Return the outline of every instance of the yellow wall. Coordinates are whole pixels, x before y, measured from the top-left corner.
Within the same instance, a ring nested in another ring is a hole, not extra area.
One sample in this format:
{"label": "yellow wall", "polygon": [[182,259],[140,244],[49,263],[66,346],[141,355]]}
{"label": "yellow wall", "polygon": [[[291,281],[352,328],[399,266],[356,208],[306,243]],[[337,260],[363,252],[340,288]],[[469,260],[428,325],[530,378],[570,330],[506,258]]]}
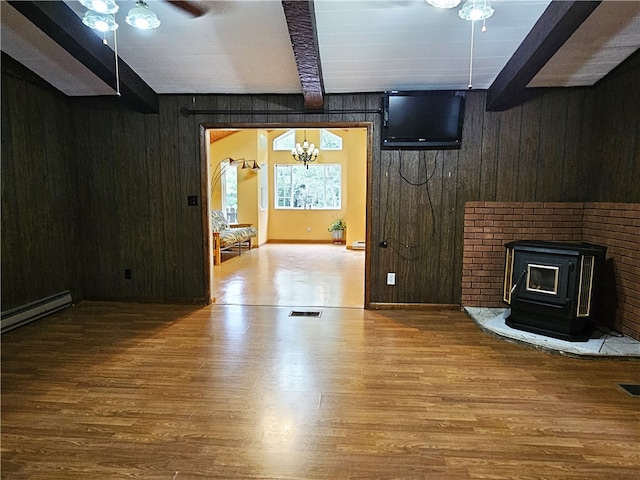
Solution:
{"label": "yellow wall", "polygon": [[[242,130],[214,143],[211,149],[211,172],[215,169],[219,161],[225,157],[255,159],[267,172],[238,170],[239,222],[254,224],[259,232],[257,244],[274,241],[331,242],[331,233],[327,230],[330,223],[341,216],[347,222],[346,244],[349,249],[353,241],[365,241],[366,197],[366,170],[367,140],[365,128],[349,129],[328,129],[333,133],[343,138],[343,151],[321,150],[317,163],[334,163],[342,165],[342,208],[338,210],[287,210],[274,208],[274,164],[296,164],[289,151],[273,151],[273,140],[289,129],[280,129],[268,131],[252,129]],[[306,129],[308,142],[319,145],[320,129]],[[220,189],[218,184],[212,194],[211,202],[212,208],[220,208]],[[260,196],[262,187],[268,192],[267,200],[268,208],[262,209]],[[305,135],[305,129],[296,129],[296,141],[302,143]],[[266,179],[268,185],[261,187],[260,178]]]}
{"label": "yellow wall", "polygon": [[347,191],[349,200],[345,217],[347,220],[347,230],[346,243],[347,247],[351,247],[354,241],[365,241],[366,237],[366,202],[367,148],[367,132],[365,128],[359,129],[350,129],[348,146],[349,160],[345,173],[347,176]]}
{"label": "yellow wall", "polygon": [[[269,240],[274,241],[284,240],[303,241],[331,241],[331,233],[327,230],[332,221],[341,217],[347,222],[346,243],[349,248],[355,240],[365,240],[366,196],[366,129],[328,129],[333,133],[343,138],[343,150],[338,151],[322,150],[315,164],[333,163],[342,165],[342,208],[338,210],[291,210],[274,208],[274,177],[273,164],[296,164],[289,151],[271,151],[270,160],[270,201]],[[306,136],[309,143],[319,144],[320,129],[306,129]],[[296,142],[304,142],[305,129],[296,129]],[[272,149],[273,139],[279,136],[287,130],[270,132],[270,148]]]}
{"label": "yellow wall", "polygon": [[[257,173],[257,211],[258,221],[257,225],[258,233],[258,245],[265,243],[268,239],[269,207],[268,209],[269,200],[268,196],[269,148],[268,132],[264,130],[257,130],[257,155],[256,159],[261,168]],[[265,204],[261,201],[262,189],[266,190],[265,199]]]}
{"label": "yellow wall", "polygon": [[[236,132],[212,144],[210,150],[210,170],[214,176],[222,159],[229,158],[251,160],[250,165],[258,158],[258,137],[259,131],[254,129],[249,129]],[[238,165],[238,223],[250,223],[259,228],[258,203],[258,172],[250,169],[243,169]],[[221,209],[220,181],[218,182],[211,193],[210,208],[215,209]]]}

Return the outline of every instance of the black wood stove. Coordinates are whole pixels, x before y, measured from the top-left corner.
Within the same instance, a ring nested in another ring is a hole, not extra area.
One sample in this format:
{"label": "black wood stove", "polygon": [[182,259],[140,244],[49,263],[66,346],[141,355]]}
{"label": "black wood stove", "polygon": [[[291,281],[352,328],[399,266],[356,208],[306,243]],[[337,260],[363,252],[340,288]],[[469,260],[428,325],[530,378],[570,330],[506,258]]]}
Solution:
{"label": "black wood stove", "polygon": [[506,256],[503,301],[511,307],[511,313],[506,322],[509,327],[571,341],[586,341],[589,337],[593,323],[595,322],[599,300],[602,271],[605,261],[606,247],[584,243],[567,243],[536,241],[516,241],[506,244]]}

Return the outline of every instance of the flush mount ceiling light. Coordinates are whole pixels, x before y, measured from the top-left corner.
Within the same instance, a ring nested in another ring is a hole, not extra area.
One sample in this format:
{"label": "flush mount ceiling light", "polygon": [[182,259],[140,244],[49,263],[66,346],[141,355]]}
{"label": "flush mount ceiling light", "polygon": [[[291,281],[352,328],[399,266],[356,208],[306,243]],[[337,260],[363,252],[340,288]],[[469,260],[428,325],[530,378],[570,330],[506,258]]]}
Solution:
{"label": "flush mount ceiling light", "polygon": [[115,31],[119,26],[116,22],[113,14],[100,13],[95,11],[91,10],[87,11],[82,20],[84,24],[93,29],[100,31],[100,32]]}
{"label": "flush mount ceiling light", "polygon": [[459,11],[460,18],[471,21],[475,21],[484,20],[492,16],[494,12],[489,0],[468,0]]}
{"label": "flush mount ceiling light", "polygon": [[426,0],[426,2],[435,7],[439,8],[448,9],[453,8],[457,6],[461,3],[461,0]]}
{"label": "flush mount ceiling light", "polygon": [[156,15],[148,6],[144,1],[139,0],[133,8],[129,12],[125,20],[129,25],[142,30],[147,30],[154,29],[160,26],[161,22]]}
{"label": "flush mount ceiling light", "polygon": [[115,0],[80,0],[80,3],[87,8],[96,12],[112,14],[118,12],[119,8]]}

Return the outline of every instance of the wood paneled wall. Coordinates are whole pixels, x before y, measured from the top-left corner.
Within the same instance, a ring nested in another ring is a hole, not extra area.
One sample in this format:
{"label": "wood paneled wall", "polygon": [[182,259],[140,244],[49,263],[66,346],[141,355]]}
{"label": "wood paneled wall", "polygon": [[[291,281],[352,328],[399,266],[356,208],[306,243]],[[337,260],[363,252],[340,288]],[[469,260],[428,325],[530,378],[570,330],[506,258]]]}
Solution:
{"label": "wood paneled wall", "polygon": [[63,96],[47,86],[40,78],[23,68],[9,57],[2,54],[2,103],[1,218],[2,312],[65,290],[70,290],[80,297],[81,274],[78,237],[76,173],[71,162],[73,141],[69,109]]}
{"label": "wood paneled wall", "polygon": [[588,158],[590,162],[589,169],[590,175],[584,179],[590,197],[597,196],[597,201],[620,202],[637,202],[640,197],[640,136],[640,48],[596,87],[593,104],[591,139],[590,146],[592,153]]}
{"label": "wood paneled wall", "polygon": [[[377,167],[373,195],[381,199],[379,211],[372,211],[373,240],[372,271],[380,273],[372,285],[372,298],[389,303],[460,303],[462,260],[462,237],[464,204],[468,201],[486,200],[499,201],[567,201],[586,198],[589,194],[580,178],[588,174],[580,168],[583,158],[589,154],[589,138],[588,131],[593,91],[585,89],[570,90],[551,90],[520,106],[505,112],[485,112],[485,92],[468,92],[462,149],[449,151],[397,152],[381,151],[381,163]],[[384,286],[384,272],[397,272],[397,286]],[[377,241],[386,240],[389,247],[384,249],[377,248]]]}
{"label": "wood paneled wall", "polygon": [[[4,289],[10,277],[20,278],[21,267],[12,264],[5,275],[6,249],[35,271],[42,267],[41,257],[52,257],[50,242],[41,238],[36,244],[23,244],[23,238],[42,234],[42,217],[51,216],[48,225],[65,237],[62,245],[81,257],[82,291],[84,298],[151,301],[204,301],[205,293],[201,183],[200,124],[230,124],[329,125],[334,122],[372,122],[373,130],[369,188],[368,226],[369,298],[372,303],[460,303],[461,286],[463,215],[466,201],[640,201],[640,190],[637,185],[639,156],[638,71],[635,67],[594,88],[547,90],[531,101],[505,112],[485,112],[485,91],[468,92],[462,149],[443,151],[380,150],[380,114],[356,112],[380,109],[381,94],[327,95],[324,114],[302,113],[302,95],[161,95],[159,115],[141,115],[117,106],[117,99],[108,102],[86,99],[74,100],[68,108],[44,89],[18,82],[7,95],[3,63],[3,178],[6,158],[10,158],[7,169],[23,168],[3,179],[3,305],[29,297],[23,290],[38,290],[66,265],[68,257],[56,251],[55,268],[33,272],[37,279]],[[5,128],[5,118],[9,125],[41,121],[42,129],[29,136],[29,148],[4,147],[7,134],[14,145],[26,134]],[[21,201],[13,199],[24,184],[36,191],[43,162],[47,176],[63,180],[63,186],[24,194]],[[78,229],[70,228],[50,201],[59,194],[67,212],[77,205]],[[182,115],[181,107],[224,113]],[[199,195],[199,207],[187,207],[187,195]],[[386,272],[396,272],[396,286],[386,286]],[[32,152],[49,150],[51,143],[61,152],[43,156]],[[21,216],[12,224],[5,228],[5,216]],[[131,269],[132,280],[124,279],[124,269]],[[32,195],[37,195],[44,201],[31,203]],[[28,163],[18,160],[28,154]]]}
{"label": "wood paneled wall", "polygon": [[[177,96],[162,99],[160,115],[143,115],[97,101],[86,101],[74,104],[72,111],[76,136],[84,140],[77,143],[77,172],[80,179],[80,220],[82,227],[82,257],[84,268],[84,297],[89,299],[197,302],[203,301],[203,267],[201,215],[200,207],[187,207],[187,196],[200,194],[200,160],[197,143],[197,126],[180,116]],[[131,279],[125,278],[125,270],[131,271]]]}

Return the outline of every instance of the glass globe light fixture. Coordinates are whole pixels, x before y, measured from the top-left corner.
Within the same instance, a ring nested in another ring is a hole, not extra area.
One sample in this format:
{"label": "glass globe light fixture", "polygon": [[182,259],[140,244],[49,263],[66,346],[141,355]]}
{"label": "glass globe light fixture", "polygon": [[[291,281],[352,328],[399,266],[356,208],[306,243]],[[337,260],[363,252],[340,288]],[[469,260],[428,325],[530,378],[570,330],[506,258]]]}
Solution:
{"label": "glass globe light fixture", "polygon": [[461,3],[461,0],[426,0],[427,3],[435,7],[439,8],[448,9],[453,8],[457,6]]}
{"label": "glass globe light fixture", "polygon": [[115,31],[119,26],[116,22],[113,14],[109,14],[99,13],[94,11],[89,10],[85,14],[82,20],[83,23],[89,27],[100,32]]}
{"label": "glass globe light fixture", "polygon": [[485,20],[493,15],[494,9],[492,8],[489,0],[468,0],[459,11],[460,18],[471,21]]}
{"label": "glass globe light fixture", "polygon": [[115,0],[80,0],[80,3],[87,8],[96,12],[101,13],[106,13],[111,14],[115,13],[119,10],[119,6],[117,5]]}
{"label": "glass globe light fixture", "polygon": [[144,1],[139,0],[133,8],[129,12],[125,19],[128,24],[136,28],[143,30],[155,29],[160,26],[161,22],[156,15],[148,6]]}

